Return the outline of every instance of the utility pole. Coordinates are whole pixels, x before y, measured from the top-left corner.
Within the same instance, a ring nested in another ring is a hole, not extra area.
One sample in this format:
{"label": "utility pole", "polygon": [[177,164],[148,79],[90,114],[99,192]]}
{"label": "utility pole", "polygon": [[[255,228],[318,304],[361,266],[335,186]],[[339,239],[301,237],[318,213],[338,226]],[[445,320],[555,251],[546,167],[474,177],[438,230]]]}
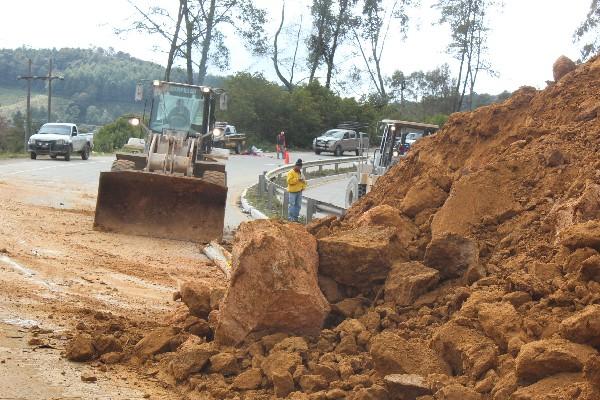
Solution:
{"label": "utility pole", "polygon": [[32,75],[32,60],[28,58],[28,75],[24,76],[18,76],[17,79],[20,80],[27,80],[27,112],[26,119],[27,117],[26,125],[24,143],[24,150],[27,151],[28,140],[31,135],[31,107],[30,103],[31,93],[31,80],[39,78]]}
{"label": "utility pole", "polygon": [[52,87],[52,81],[56,79],[62,80],[65,78],[61,76],[53,76],[52,73],[53,66],[53,62],[52,57],[49,61],[49,71],[48,76],[36,77],[37,79],[46,80],[48,81],[48,115],[47,122],[51,122],[51,107]]}

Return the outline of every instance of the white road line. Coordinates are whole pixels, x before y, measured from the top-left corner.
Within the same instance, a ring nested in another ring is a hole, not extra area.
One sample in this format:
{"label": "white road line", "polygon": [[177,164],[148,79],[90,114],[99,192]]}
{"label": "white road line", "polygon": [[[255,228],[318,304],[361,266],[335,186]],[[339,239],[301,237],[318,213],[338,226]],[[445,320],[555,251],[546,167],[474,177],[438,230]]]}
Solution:
{"label": "white road line", "polygon": [[[55,165],[44,167],[24,170],[14,171],[4,173],[0,172],[0,176],[4,176],[15,175],[23,173],[27,173],[55,168],[61,168],[81,166],[83,164],[75,163],[65,164]],[[105,163],[109,163],[113,161],[94,161],[85,163],[85,165]]]}

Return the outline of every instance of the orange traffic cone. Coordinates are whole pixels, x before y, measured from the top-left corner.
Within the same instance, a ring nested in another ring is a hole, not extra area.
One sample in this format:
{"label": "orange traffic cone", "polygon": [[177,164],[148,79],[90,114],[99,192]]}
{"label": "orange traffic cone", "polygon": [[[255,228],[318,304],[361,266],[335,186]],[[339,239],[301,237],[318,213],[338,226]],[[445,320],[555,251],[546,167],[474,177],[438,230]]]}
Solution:
{"label": "orange traffic cone", "polygon": [[284,160],[285,164],[289,164],[290,162],[290,156],[288,151],[286,149],[284,155]]}

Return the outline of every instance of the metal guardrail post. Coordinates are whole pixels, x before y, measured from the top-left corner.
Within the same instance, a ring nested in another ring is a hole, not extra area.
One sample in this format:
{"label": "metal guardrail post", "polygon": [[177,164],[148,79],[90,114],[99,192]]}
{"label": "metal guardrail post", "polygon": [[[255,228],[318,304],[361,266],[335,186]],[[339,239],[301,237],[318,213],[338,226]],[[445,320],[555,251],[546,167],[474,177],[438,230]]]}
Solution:
{"label": "metal guardrail post", "polygon": [[289,218],[288,217],[289,197],[289,192],[286,190],[284,190],[283,198],[283,202],[282,217],[285,219]]}
{"label": "metal guardrail post", "polygon": [[264,172],[263,174],[259,175],[258,190],[258,196],[261,200],[263,198],[265,186],[266,177]]}
{"label": "metal guardrail post", "polygon": [[339,172],[339,163],[335,163],[334,166],[336,174]]}
{"label": "metal guardrail post", "polygon": [[273,206],[273,201],[275,189],[275,185],[273,182],[269,182],[268,185],[268,210],[271,211]]}
{"label": "metal guardrail post", "polygon": [[323,171],[323,167],[324,166],[320,165],[319,164],[318,169],[319,174],[321,174]]}
{"label": "metal guardrail post", "polygon": [[315,200],[311,198],[307,198],[306,211],[306,224],[312,221],[315,210],[315,205],[316,201]]}

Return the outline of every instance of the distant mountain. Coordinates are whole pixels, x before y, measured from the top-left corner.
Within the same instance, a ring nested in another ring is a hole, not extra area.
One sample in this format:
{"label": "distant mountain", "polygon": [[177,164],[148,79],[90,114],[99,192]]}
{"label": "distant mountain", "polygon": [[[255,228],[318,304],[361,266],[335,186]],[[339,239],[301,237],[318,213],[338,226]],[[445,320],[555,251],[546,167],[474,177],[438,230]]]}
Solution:
{"label": "distant mountain", "polygon": [[[135,84],[141,79],[164,79],[164,68],[158,64],[138,59],[126,53],[99,48],[87,49],[72,48],[54,49],[39,49],[19,48],[17,49],[0,49],[0,115],[10,118],[17,111],[25,112],[26,82],[17,80],[17,75],[27,75],[28,58],[32,58],[32,75],[43,76],[48,74],[49,58],[53,58],[53,74],[64,76],[64,81],[53,81],[53,112],[59,120],[68,120],[80,123],[103,124],[111,121],[121,114],[142,110],[144,105],[134,101]],[[34,107],[34,120],[38,115],[41,120],[46,113],[46,85],[44,81],[34,81],[32,88],[32,103]],[[205,85],[221,86],[223,81],[220,77],[208,76]],[[171,80],[185,82],[185,72],[178,69],[172,73]]]}

